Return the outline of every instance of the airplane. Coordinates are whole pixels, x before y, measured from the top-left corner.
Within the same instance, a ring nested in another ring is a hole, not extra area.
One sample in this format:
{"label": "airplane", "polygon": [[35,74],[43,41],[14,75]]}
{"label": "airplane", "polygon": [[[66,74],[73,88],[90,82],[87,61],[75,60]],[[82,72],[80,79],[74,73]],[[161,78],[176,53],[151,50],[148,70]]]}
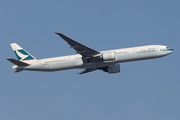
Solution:
{"label": "airplane", "polygon": [[150,59],[162,57],[171,54],[174,50],[171,48],[167,46],[161,45],[152,45],[135,47],[118,49],[103,51],[97,51],[82,44],[66,36],[61,33],[55,32],[58,35],[68,43],[68,44],[79,54],[66,56],[58,57],[43,59],[39,59],[39,60],[34,57],[25,50],[15,43],[10,44],[14,52],[18,59],[18,60],[12,58],[8,58],[6,59],[14,64],[16,64],[11,68],[17,70],[14,72],[19,72],[24,70],[37,71],[55,71],[71,69],[84,69],[83,71],[78,74],[82,74],[90,72],[97,70],[101,70],[110,74],[115,73],[119,73],[120,71],[120,64],[117,63],[120,63],[134,61]]}

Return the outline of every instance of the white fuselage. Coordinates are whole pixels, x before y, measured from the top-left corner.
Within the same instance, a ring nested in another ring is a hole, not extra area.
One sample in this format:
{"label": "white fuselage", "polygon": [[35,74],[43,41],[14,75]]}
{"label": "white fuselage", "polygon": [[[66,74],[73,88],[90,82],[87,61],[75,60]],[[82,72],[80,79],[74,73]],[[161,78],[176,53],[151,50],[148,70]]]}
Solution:
{"label": "white fuselage", "polygon": [[165,56],[173,52],[174,51],[166,46],[158,45],[150,45],[148,46],[144,46],[128,48],[111,50],[107,51],[101,51],[101,53],[103,53],[113,51],[115,54],[115,60],[105,61],[99,58],[91,60],[92,59],[83,59],[81,55],[80,54],[76,55],[74,55],[59,57],[50,58],[37,60],[23,61],[31,65],[23,67],[13,66],[14,69],[30,70],[37,71],[54,71],[70,69],[79,68],[99,68],[111,65],[118,63],[133,61],[149,59],[161,57]]}

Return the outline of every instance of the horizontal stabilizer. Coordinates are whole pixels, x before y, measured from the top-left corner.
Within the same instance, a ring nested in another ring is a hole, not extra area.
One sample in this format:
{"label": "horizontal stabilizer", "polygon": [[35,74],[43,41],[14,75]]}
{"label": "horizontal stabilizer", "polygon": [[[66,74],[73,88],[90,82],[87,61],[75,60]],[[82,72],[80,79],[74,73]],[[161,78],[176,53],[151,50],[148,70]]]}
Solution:
{"label": "horizontal stabilizer", "polygon": [[29,64],[22,62],[12,58],[7,58],[7,60],[18,66],[29,66]]}

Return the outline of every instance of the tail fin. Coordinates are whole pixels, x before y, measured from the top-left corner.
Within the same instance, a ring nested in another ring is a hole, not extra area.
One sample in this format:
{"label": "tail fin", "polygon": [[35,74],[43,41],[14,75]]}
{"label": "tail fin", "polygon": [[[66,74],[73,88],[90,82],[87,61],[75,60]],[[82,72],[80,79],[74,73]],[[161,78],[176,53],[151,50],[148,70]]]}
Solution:
{"label": "tail fin", "polygon": [[19,61],[30,60],[36,60],[36,58],[34,57],[25,50],[19,46],[19,45],[15,43],[12,43],[10,44]]}

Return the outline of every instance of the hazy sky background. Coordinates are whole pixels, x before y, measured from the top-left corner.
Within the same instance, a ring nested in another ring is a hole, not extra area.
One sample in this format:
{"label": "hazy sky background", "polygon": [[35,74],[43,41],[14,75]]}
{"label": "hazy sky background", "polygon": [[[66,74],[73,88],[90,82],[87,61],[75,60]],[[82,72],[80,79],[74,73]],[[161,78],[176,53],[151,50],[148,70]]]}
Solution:
{"label": "hazy sky background", "polygon": [[[0,0],[0,7],[0,74],[0,120],[180,120],[180,56],[179,50],[180,42],[180,1],[178,0],[119,0],[91,0],[87,1],[81,0],[65,0],[67,1],[57,0],[45,1],[33,0],[28,1],[20,0],[16,1],[12,0]],[[5,59],[11,57],[17,59],[9,44],[15,42],[26,50],[38,59],[75,54],[76,52],[62,39],[53,32],[60,32],[85,45],[98,51],[146,45],[166,45],[174,49],[174,53],[162,58],[149,60],[125,63],[121,63],[121,72],[116,74],[109,74],[102,71],[97,71],[82,75],[75,74],[83,71],[80,69],[52,72],[41,72],[23,71],[15,74],[11,67],[14,65]]]}

